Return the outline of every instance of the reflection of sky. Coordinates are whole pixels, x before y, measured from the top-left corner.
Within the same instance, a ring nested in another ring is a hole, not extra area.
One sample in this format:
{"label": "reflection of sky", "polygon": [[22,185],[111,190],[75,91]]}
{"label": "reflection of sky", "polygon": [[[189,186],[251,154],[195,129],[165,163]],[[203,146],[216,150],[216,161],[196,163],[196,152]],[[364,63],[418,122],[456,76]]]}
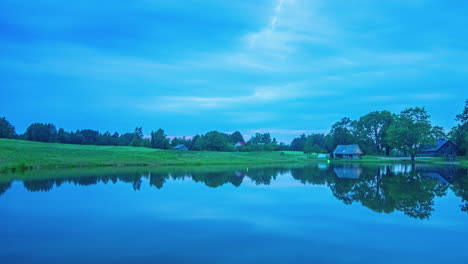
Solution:
{"label": "reflection of sky", "polygon": [[468,232],[467,215],[459,210],[460,199],[450,192],[447,196],[435,200],[435,211],[429,220],[412,219],[402,213],[378,214],[358,204],[346,205],[332,196],[330,189],[325,186],[302,185],[287,174],[277,177],[269,186],[257,185],[246,178],[239,188],[228,184],[214,189],[190,180],[168,180],[161,190],[149,186],[148,180],[144,180],[140,191],[134,191],[129,183],[101,184],[86,187],[66,184],[49,192],[27,192],[19,183],[15,183],[5,196],[0,197],[0,218],[4,228],[0,230],[1,243],[0,258],[8,263],[14,263],[21,259],[26,263],[34,259],[36,263],[42,261],[49,263],[75,262],[100,263],[139,263],[207,263],[211,262],[236,263],[242,262],[255,263],[315,263],[323,261],[337,263],[442,263],[460,263],[468,257],[468,246],[463,242]]}

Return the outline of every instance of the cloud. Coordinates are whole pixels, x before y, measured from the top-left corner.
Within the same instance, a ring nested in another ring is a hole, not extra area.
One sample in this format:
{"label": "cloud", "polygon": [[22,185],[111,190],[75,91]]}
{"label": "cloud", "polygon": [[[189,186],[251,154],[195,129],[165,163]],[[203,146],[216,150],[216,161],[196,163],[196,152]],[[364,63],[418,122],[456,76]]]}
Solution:
{"label": "cloud", "polygon": [[274,102],[287,101],[305,97],[309,98],[325,96],[335,93],[330,91],[314,89],[304,83],[294,83],[282,86],[262,86],[253,88],[248,94],[244,95],[216,97],[205,97],[188,95],[186,96],[159,96],[145,102],[137,104],[139,108],[152,111],[161,111],[187,113],[193,113],[194,111],[237,108],[241,108],[253,105],[261,105]]}
{"label": "cloud", "polygon": [[270,133],[280,135],[299,135],[303,134],[322,133],[328,133],[330,129],[284,129],[268,128],[265,128],[261,129],[255,129],[250,131],[254,134],[257,133]]}
{"label": "cloud", "polygon": [[449,98],[454,96],[453,94],[441,93],[419,93],[415,94],[409,94],[409,97],[413,97],[417,99],[426,100],[433,100],[444,99]]}
{"label": "cloud", "polygon": [[[154,80],[159,76],[162,71],[174,71],[182,69],[182,66],[163,62],[156,60],[134,56],[124,55],[115,55],[95,49],[75,44],[61,43],[52,42],[36,46],[33,51],[28,51],[34,59],[13,60],[8,58],[0,63],[16,70],[28,73],[51,74],[62,76],[70,76],[75,77],[105,80],[147,80]],[[26,51],[27,50],[24,46],[22,49]]]}

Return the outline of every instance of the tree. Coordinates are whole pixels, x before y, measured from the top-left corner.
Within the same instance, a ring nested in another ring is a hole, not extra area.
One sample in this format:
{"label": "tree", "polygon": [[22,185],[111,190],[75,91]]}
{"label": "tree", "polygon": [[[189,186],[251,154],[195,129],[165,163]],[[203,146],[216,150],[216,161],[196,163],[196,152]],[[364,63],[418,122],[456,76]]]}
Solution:
{"label": "tree", "polygon": [[70,133],[66,132],[63,128],[61,128],[58,130],[57,137],[57,142],[67,144],[72,143],[71,141],[71,137]]}
{"label": "tree", "polygon": [[387,132],[387,141],[391,147],[393,147],[410,155],[412,161],[413,161],[418,151],[422,146],[434,144],[434,139],[431,133],[431,125],[429,119],[430,117],[424,108],[415,107],[417,108],[412,108],[406,109],[400,113],[393,123],[389,128]]}
{"label": "tree", "polygon": [[307,137],[304,146],[303,151],[308,154],[313,153],[322,153],[326,152],[325,147],[326,147],[325,142],[325,135],[323,134],[312,134],[308,136]]}
{"label": "tree", "polygon": [[237,131],[233,133],[229,136],[232,143],[234,143],[234,144],[238,142],[244,142],[244,139],[242,134],[238,131]]}
{"label": "tree", "polygon": [[246,143],[248,144],[244,146],[240,149],[243,151],[274,151],[278,149],[278,143],[276,139],[274,138],[272,139],[270,134],[268,133],[257,133]]}
{"label": "tree", "polygon": [[0,118],[0,138],[15,138],[16,136],[15,128],[7,121],[5,117],[1,117],[3,118]]}
{"label": "tree", "polygon": [[57,131],[55,125],[51,124],[34,123],[28,127],[25,133],[25,136],[26,140],[44,142],[56,142],[57,140]]}
{"label": "tree", "polygon": [[143,136],[142,127],[136,127],[135,130],[132,141],[131,140],[130,145],[134,147],[138,147],[142,146],[143,138]]}
{"label": "tree", "polygon": [[234,151],[234,147],[231,141],[230,140],[229,135],[216,131],[211,131],[202,136],[198,138],[194,144],[194,149],[199,150],[222,151]]}
{"label": "tree", "polygon": [[385,149],[385,153],[388,157],[390,151],[390,147],[386,140],[386,136],[388,129],[392,123],[394,118],[392,114],[388,111],[375,111],[361,117],[357,123],[357,133],[361,143],[360,145],[365,147],[370,145],[372,149],[367,149],[366,153],[367,152],[374,152],[380,154],[382,154]]}
{"label": "tree", "polygon": [[121,135],[120,134],[119,141],[119,145],[122,146],[129,146],[133,139],[135,134],[133,133],[125,133]]}
{"label": "tree", "polygon": [[332,126],[330,133],[333,139],[333,144],[335,148],[338,145],[343,145],[355,143],[354,132],[356,126],[356,122],[347,117],[343,118]]}
{"label": "tree", "polygon": [[82,144],[87,145],[96,145],[99,135],[100,134],[99,131],[97,131],[89,129],[85,129],[81,131],[78,132],[83,136],[83,140]]}
{"label": "tree", "polygon": [[291,143],[291,150],[294,151],[303,151],[306,141],[306,136],[307,135],[303,134],[298,138],[295,138]]}
{"label": "tree", "polygon": [[168,149],[170,145],[169,140],[166,135],[163,129],[159,129],[155,132],[152,132],[151,135],[151,146],[152,148],[161,149]]}
{"label": "tree", "polygon": [[438,126],[434,126],[431,131],[432,137],[436,139],[447,139],[447,136],[443,128],[444,127]]}
{"label": "tree", "polygon": [[458,147],[458,154],[461,155],[466,155],[468,152],[468,100],[466,100],[464,109],[462,113],[456,116],[455,120],[458,121],[458,125],[452,129],[452,130],[449,134],[450,138]]}

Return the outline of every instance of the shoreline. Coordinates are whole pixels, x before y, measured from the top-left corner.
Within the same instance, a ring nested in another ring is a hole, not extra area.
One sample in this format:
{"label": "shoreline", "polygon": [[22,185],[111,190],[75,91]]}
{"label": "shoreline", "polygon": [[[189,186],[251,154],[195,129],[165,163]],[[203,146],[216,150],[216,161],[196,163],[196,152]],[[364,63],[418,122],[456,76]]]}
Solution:
{"label": "shoreline", "polygon": [[[228,152],[190,151],[186,152],[133,147],[102,146],[86,145],[73,145],[53,143],[44,143],[18,140],[0,139],[0,173],[7,173],[43,169],[103,168],[118,168],[133,167],[150,168],[173,167],[208,166],[227,166],[231,165],[240,166],[302,165],[310,163],[319,163],[342,164],[350,163],[373,164],[392,164],[396,163],[411,164],[412,161],[402,157],[366,156],[359,160],[323,159],[317,159],[301,152],[289,151],[257,152]],[[466,157],[458,157],[453,163],[440,158],[417,158],[415,164],[452,165],[463,167],[468,167],[468,161]]]}

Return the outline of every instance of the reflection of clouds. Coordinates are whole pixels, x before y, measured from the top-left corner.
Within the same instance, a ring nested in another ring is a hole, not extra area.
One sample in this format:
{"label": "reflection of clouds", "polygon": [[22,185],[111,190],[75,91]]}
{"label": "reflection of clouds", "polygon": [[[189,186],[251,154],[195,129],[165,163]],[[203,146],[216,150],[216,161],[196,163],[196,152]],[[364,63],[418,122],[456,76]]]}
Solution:
{"label": "reflection of clouds", "polygon": [[[309,191],[312,186],[304,185],[294,180],[288,172],[278,177],[269,185],[257,185],[247,177],[242,184],[242,188],[237,188],[227,185],[214,189],[202,187],[191,189],[196,184],[187,179],[183,180],[185,187],[190,187],[191,191],[187,193],[184,188],[179,189],[181,181],[176,184],[172,178],[165,183],[179,196],[185,193],[191,196],[186,199],[168,200],[162,203],[152,204],[151,209],[153,217],[172,219],[180,221],[212,220],[223,221],[237,221],[248,224],[258,230],[269,232],[299,235],[306,230],[313,230],[327,228],[334,225],[341,225],[339,218],[333,208],[344,206],[333,197],[327,186],[313,186],[313,192]],[[327,218],[327,221],[317,221],[318,214],[322,218]],[[323,195],[330,196],[330,199],[323,199]],[[305,208],[308,207],[307,212],[297,208]]]}

